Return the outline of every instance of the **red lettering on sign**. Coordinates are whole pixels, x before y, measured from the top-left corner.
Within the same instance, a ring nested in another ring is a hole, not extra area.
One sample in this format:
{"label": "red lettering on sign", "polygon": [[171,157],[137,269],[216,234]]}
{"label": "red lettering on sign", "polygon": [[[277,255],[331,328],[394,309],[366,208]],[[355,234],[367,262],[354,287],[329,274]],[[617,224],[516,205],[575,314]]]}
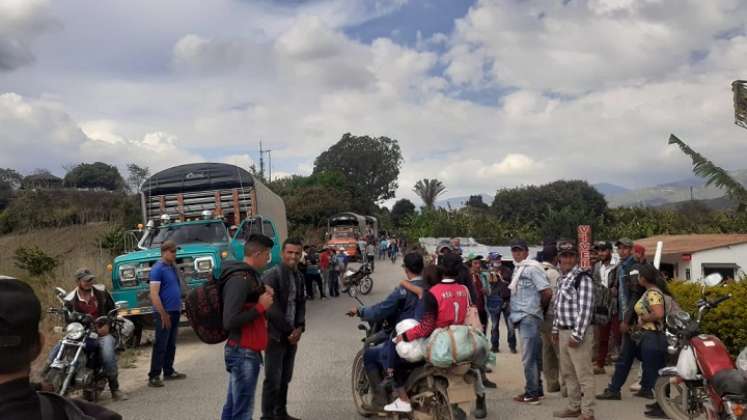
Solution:
{"label": "red lettering on sign", "polygon": [[581,225],[577,227],[578,241],[578,246],[580,259],[579,264],[582,269],[590,269],[591,267],[590,255],[591,245],[591,225]]}

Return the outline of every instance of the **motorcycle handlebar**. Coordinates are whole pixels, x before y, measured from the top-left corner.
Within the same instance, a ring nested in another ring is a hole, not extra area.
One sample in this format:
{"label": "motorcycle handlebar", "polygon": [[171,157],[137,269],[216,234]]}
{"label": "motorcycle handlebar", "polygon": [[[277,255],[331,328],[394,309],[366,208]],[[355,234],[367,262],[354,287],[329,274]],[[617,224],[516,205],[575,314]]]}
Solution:
{"label": "motorcycle handlebar", "polygon": [[732,294],[730,294],[723,296],[710,303],[711,307],[715,307],[727,300],[729,300],[732,296]]}

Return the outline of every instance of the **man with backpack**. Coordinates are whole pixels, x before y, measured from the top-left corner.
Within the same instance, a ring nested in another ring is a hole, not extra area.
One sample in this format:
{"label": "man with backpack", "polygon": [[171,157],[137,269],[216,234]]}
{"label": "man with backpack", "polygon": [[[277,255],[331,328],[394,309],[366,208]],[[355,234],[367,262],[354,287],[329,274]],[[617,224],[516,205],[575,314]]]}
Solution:
{"label": "man with backpack", "polygon": [[[619,337],[619,323],[617,320],[617,310],[618,306],[616,296],[612,296],[611,289],[611,274],[614,270],[617,264],[617,260],[613,258],[612,251],[612,244],[607,241],[597,241],[594,245],[594,249],[596,249],[599,260],[593,269],[594,281],[605,287],[607,291],[608,303],[606,312],[609,316],[606,322],[598,322],[596,326],[596,333],[595,340],[598,341],[597,351],[595,354],[596,367],[594,369],[594,375],[601,375],[605,374],[605,366],[611,341],[614,347],[618,345],[617,340]],[[604,302],[597,302],[597,308],[604,306]]]}
{"label": "man with backpack", "polygon": [[562,275],[558,280],[558,291],[555,301],[555,315],[552,334],[560,352],[560,371],[566,386],[569,402],[568,406],[565,410],[553,412],[553,416],[559,418],[580,418],[586,420],[594,420],[593,408],[594,378],[592,367],[593,339],[592,319],[594,309],[593,278],[578,266],[578,252],[574,241],[558,241],[559,267]]}
{"label": "man with backpack", "polygon": [[0,420],[22,419],[29,420],[122,420],[120,415],[100,406],[82,401],[65,398],[55,394],[37,391],[30,381],[31,364],[40,354],[45,340],[39,329],[41,317],[41,303],[29,285],[21,281],[0,276]]}
{"label": "man with backpack", "polygon": [[254,409],[254,397],[262,360],[262,352],[266,349],[268,340],[267,326],[265,317],[266,311],[273,305],[273,290],[261,282],[259,273],[267,264],[274,242],[264,235],[254,234],[245,243],[243,260],[238,262],[226,261],[221,272],[223,307],[223,327],[228,333],[228,339],[225,346],[225,363],[229,378],[226,403],[223,408],[221,420],[250,420]]}

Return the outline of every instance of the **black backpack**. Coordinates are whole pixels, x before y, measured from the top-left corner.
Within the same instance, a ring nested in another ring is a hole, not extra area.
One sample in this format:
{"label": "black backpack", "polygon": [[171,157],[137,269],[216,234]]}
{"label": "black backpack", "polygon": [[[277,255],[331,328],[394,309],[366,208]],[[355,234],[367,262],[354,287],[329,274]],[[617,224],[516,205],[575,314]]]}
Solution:
{"label": "black backpack", "polygon": [[581,279],[585,274],[592,279],[593,305],[592,324],[597,325],[606,325],[611,320],[610,295],[609,290],[600,282],[596,281],[591,273],[587,271],[583,271],[577,275],[574,285],[577,291],[580,285]]}
{"label": "black backpack", "polygon": [[237,267],[236,269],[228,270],[222,273],[220,278],[216,279],[211,278],[208,282],[191,290],[188,294],[185,300],[185,312],[192,328],[200,340],[208,344],[218,344],[228,339],[228,333],[223,326],[223,299],[222,292],[223,286],[230,276],[238,272],[243,272],[245,276],[253,275],[257,276],[255,272],[243,268]]}

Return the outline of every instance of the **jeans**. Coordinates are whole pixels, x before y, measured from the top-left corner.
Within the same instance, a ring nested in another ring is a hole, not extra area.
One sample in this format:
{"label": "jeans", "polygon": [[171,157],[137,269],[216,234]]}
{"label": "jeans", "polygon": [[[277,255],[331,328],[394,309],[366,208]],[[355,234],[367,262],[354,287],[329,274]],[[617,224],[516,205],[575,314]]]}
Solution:
{"label": "jeans", "polygon": [[666,338],[663,333],[654,331],[647,331],[642,334],[641,342],[637,344],[631,339],[629,334],[625,334],[623,338],[623,343],[620,355],[615,367],[615,371],[608,389],[614,392],[619,392],[627,379],[634,361],[637,357],[642,363],[642,368],[643,372],[641,380],[641,391],[652,391],[658,377],[658,371],[666,365],[667,346]]}
{"label": "jeans", "polygon": [[528,314],[517,323],[522,342],[522,361],[526,383],[525,394],[526,397],[540,397],[543,393],[540,375],[541,365],[541,356],[542,346],[540,334],[540,327],[542,320]]}
{"label": "jeans", "polygon": [[294,363],[297,346],[271,339],[268,344],[266,352],[265,367],[265,379],[263,383],[262,404],[262,419],[269,419],[281,418],[287,415],[287,402],[288,386],[291,381],[294,368]]}
{"label": "jeans", "polygon": [[309,299],[314,299],[314,282],[318,286],[320,297],[325,297],[325,296],[321,274],[317,273],[307,273],[305,276],[306,289],[307,295]]}
{"label": "jeans", "polygon": [[515,350],[517,344],[515,331],[513,323],[509,319],[510,311],[510,307],[507,303],[504,308],[503,301],[500,297],[487,297],[487,310],[490,317],[491,325],[491,344],[495,349],[499,348],[500,336],[500,330],[499,326],[500,322],[501,314],[503,314],[504,320],[508,334],[508,345],[511,350]]}
{"label": "jeans", "polygon": [[261,354],[249,349],[226,345],[225,348],[225,363],[227,372],[229,372],[229,380],[226,401],[224,405],[221,417],[222,420],[251,420],[254,409],[255,393],[262,361]]}
{"label": "jeans", "polygon": [[[118,379],[118,371],[115,339],[111,334],[98,338],[98,352],[103,369],[109,382],[110,388],[113,392],[119,390]],[[59,351],[62,343],[59,340],[53,347],[48,356],[48,361],[51,365]]]}
{"label": "jeans", "polygon": [[154,311],[155,331],[155,339],[153,345],[151,360],[151,366],[149,374],[149,378],[159,378],[162,372],[166,377],[171,375],[175,372],[173,367],[175,356],[176,344],[176,340],[178,333],[178,326],[180,315],[180,311],[169,311],[168,315],[171,321],[171,328],[167,329],[163,328],[163,324],[159,313]]}

